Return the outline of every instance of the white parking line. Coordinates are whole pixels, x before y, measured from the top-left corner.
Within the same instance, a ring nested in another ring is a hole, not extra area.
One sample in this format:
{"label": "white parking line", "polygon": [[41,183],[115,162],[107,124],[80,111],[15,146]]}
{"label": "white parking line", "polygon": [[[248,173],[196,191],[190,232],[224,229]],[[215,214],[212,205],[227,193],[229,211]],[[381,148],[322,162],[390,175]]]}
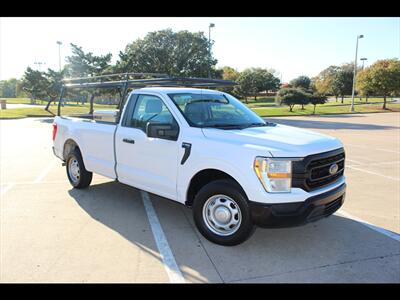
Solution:
{"label": "white parking line", "polygon": [[141,190],[141,196],[150,224],[153,234],[155,240],[163,262],[164,267],[168,275],[169,279],[171,283],[185,283],[185,280],[176,262],[163,231],[160,223],[151,201],[147,192]]}
{"label": "white parking line", "polygon": [[387,161],[385,162],[379,162],[364,164],[367,165],[385,165],[389,164],[390,165],[395,164],[399,164],[400,162],[400,161]]}
{"label": "white parking line", "polygon": [[[359,165],[366,164],[355,160],[347,159],[346,160],[348,162],[355,163],[355,164]],[[346,166],[348,166],[347,164]]]}
{"label": "white parking line", "polygon": [[43,181],[43,180],[39,182],[29,181],[23,181],[12,183],[3,183],[1,184],[5,186],[10,184],[17,185],[29,185],[46,184],[55,184],[64,183],[68,183],[68,180],[61,180],[47,181]]}
{"label": "white parking line", "polygon": [[360,145],[350,144],[346,144],[345,147],[349,146],[352,147],[365,148],[363,149],[375,150],[387,152],[393,153],[397,153],[399,154],[400,152],[395,150],[379,148],[372,148],[368,146]]}
{"label": "white parking line", "polygon": [[400,181],[400,178],[399,178],[388,176],[378,173],[363,169],[352,166],[346,166],[346,168],[348,168],[371,174],[376,175],[389,179],[396,181]]}
{"label": "white parking line", "polygon": [[384,151],[387,152],[400,154],[400,152],[398,151],[386,149],[378,148],[374,150]]}
{"label": "white parking line", "polygon": [[357,165],[371,166],[372,165],[385,165],[389,164],[390,165],[395,164],[399,164],[400,162],[400,161],[392,161],[376,162],[361,162],[349,159],[346,159],[346,161],[353,163],[355,163]]}
{"label": "white parking line", "polygon": [[342,210],[339,211],[335,213],[337,214],[347,218],[351,219],[360,223],[374,230],[391,238],[395,240],[400,242],[400,234],[387,230],[378,226],[372,224],[366,221],[356,217]]}
{"label": "white parking line", "polygon": [[0,196],[4,196],[14,185],[14,183],[10,183],[8,184],[4,187],[0,187]]}
{"label": "white parking line", "polygon": [[55,165],[58,160],[53,160],[47,167],[34,181],[34,183],[40,183],[48,173]]}

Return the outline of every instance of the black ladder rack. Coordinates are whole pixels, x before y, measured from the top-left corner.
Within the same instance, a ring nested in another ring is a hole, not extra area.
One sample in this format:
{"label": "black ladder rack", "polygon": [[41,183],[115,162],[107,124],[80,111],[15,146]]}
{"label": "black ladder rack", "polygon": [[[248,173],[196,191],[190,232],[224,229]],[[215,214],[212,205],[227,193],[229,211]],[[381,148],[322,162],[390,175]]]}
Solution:
{"label": "black ladder rack", "polygon": [[[227,80],[204,78],[190,77],[171,77],[166,74],[158,73],[120,73],[116,74],[107,74],[98,76],[75,78],[64,79],[63,84],[61,88],[60,97],[58,105],[57,115],[60,116],[61,104],[63,95],[67,89],[94,89],[98,88],[105,89],[117,89],[120,94],[120,100],[118,106],[119,110],[123,107],[123,102],[129,88],[160,87],[183,87],[206,88],[226,87],[236,85],[237,83],[233,81]],[[138,78],[136,77],[148,77],[146,78]],[[46,110],[51,113],[47,108]],[[93,103],[93,97],[91,101]]]}

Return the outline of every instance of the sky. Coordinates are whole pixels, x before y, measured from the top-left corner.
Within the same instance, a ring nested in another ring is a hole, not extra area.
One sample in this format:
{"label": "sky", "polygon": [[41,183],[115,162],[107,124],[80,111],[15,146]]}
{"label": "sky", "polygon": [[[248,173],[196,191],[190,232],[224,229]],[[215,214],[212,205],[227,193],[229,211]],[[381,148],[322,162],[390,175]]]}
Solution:
{"label": "sky", "polygon": [[[28,66],[44,71],[48,68],[58,69],[59,46],[56,42],[61,41],[61,57],[63,66],[65,57],[71,54],[70,43],[76,44],[97,55],[113,53],[113,64],[118,58],[118,53],[129,43],[139,38],[143,38],[148,32],[170,28],[174,31],[185,30],[193,32],[203,31],[208,38],[208,25],[213,22],[216,26],[211,29],[211,38],[214,42],[212,50],[214,57],[218,60],[217,67],[230,66],[240,71],[249,67],[259,67],[276,70],[281,76],[284,83],[300,75],[315,76],[326,67],[354,61],[357,35],[363,34],[364,38],[359,40],[358,58],[366,57],[365,67],[379,59],[400,58],[400,18],[374,17],[312,17],[302,18],[292,17],[288,18],[278,17],[225,17],[177,17],[140,18],[136,17],[124,18],[73,18],[69,17],[45,18],[1,18],[0,20],[0,80],[21,77]],[[40,65],[34,62],[46,63]]]}

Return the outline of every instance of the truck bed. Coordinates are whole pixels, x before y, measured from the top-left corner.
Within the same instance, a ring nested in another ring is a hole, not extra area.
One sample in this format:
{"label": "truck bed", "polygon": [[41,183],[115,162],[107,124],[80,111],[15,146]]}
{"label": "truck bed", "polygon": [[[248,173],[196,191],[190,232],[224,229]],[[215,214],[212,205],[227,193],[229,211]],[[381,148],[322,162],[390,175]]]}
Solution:
{"label": "truck bed", "polygon": [[116,177],[115,168],[114,135],[117,125],[112,123],[100,122],[93,120],[85,119],[74,117],[64,117],[56,116],[54,122],[57,126],[57,133],[54,145],[54,152],[56,156],[64,160],[66,159],[64,151],[64,145],[67,141],[74,142],[79,145],[85,166],[88,171],[95,172],[104,176],[115,179]]}

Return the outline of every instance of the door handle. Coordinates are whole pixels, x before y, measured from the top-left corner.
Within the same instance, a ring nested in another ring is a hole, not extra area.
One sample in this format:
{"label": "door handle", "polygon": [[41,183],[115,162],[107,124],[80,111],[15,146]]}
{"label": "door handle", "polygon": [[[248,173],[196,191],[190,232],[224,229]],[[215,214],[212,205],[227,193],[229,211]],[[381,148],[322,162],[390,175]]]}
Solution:
{"label": "door handle", "polygon": [[123,142],[127,143],[134,144],[135,142],[133,139],[123,138]]}
{"label": "door handle", "polygon": [[182,144],[182,148],[186,149],[185,150],[184,154],[181,161],[181,165],[183,165],[189,157],[190,156],[191,148],[192,145],[189,143],[183,142]]}

